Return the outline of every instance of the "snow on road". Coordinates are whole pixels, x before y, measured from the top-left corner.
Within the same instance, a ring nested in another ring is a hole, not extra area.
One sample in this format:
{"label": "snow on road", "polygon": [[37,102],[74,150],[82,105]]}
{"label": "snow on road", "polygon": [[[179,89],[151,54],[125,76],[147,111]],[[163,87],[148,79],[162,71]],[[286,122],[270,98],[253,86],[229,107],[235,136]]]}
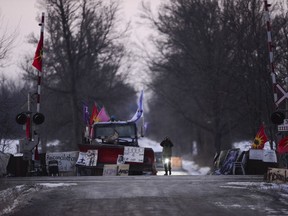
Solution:
{"label": "snow on road", "polygon": [[18,208],[25,205],[29,203],[29,201],[31,198],[36,192],[43,191],[51,189],[58,187],[62,187],[73,186],[78,185],[75,183],[38,183],[40,184],[30,185],[18,185],[14,187],[9,188],[0,191],[0,215],[3,215],[8,214],[14,211],[14,209]]}
{"label": "snow on road", "polygon": [[[182,158],[182,167],[184,171],[180,171],[178,170],[175,172],[173,172],[173,175],[206,175],[210,172],[210,168],[208,167],[200,167],[193,161],[183,160]],[[156,152],[162,152],[162,148],[158,142],[157,144],[157,142],[145,137],[141,137],[138,141],[140,147],[148,147],[153,149],[155,153]],[[158,171],[157,175],[162,175],[162,171]]]}

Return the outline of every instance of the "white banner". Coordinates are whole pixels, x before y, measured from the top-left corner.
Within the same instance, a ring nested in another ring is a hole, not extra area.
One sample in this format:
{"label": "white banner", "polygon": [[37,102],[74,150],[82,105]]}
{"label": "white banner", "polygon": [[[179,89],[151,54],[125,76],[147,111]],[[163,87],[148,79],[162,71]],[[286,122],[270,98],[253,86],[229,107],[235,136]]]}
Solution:
{"label": "white banner", "polygon": [[263,155],[263,162],[277,163],[277,158],[276,154],[274,150],[264,150]]}
{"label": "white banner", "polygon": [[125,146],[124,149],[124,161],[127,162],[138,162],[143,163],[144,159],[144,148],[140,147],[135,147]]}
{"label": "white banner", "polygon": [[276,154],[274,150],[270,150],[256,149],[250,149],[249,152],[249,159],[252,160],[260,160],[264,162],[275,163],[277,163],[277,158]]}
{"label": "white banner", "polygon": [[249,159],[252,160],[263,160],[263,150],[261,149],[250,149],[249,152]]}
{"label": "white banner", "polygon": [[58,161],[58,166],[59,172],[67,171],[74,171],[76,161],[77,161],[78,156],[79,152],[77,151],[74,151],[70,152],[60,152],[46,153],[46,165],[48,166],[49,161],[53,161],[54,160]]}
{"label": "white banner", "polygon": [[130,165],[128,164],[118,164],[120,165],[112,164],[105,164],[103,170],[103,176],[128,176],[129,174],[129,169]]}
{"label": "white banner", "polygon": [[77,161],[76,163],[77,165],[90,166],[97,166],[98,152],[98,150],[89,150],[86,152],[79,152],[79,156]]}

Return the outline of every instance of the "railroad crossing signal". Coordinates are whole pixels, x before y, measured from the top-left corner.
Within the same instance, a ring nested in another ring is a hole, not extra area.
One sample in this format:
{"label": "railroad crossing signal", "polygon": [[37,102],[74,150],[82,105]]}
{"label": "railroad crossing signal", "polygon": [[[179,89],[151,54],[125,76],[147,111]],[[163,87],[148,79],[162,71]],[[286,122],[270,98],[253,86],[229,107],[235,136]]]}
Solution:
{"label": "railroad crossing signal", "polygon": [[[24,125],[27,121],[27,114],[28,116],[29,112],[23,112],[21,113],[16,115],[16,122],[19,124]],[[41,113],[38,112],[33,115],[33,122],[37,125],[42,124],[44,122],[45,118],[45,116]]]}
{"label": "railroad crossing signal", "polygon": [[[278,131],[288,131],[288,123],[287,121],[287,126],[284,122],[285,118],[285,114],[284,113],[288,111],[288,110],[277,110],[271,114],[271,120],[273,124],[279,125],[278,127]],[[278,107],[280,103],[284,101],[286,99],[288,99],[288,92],[287,92],[278,84],[276,84],[276,88],[282,93],[282,97],[281,97],[277,100],[275,102],[276,107]]]}

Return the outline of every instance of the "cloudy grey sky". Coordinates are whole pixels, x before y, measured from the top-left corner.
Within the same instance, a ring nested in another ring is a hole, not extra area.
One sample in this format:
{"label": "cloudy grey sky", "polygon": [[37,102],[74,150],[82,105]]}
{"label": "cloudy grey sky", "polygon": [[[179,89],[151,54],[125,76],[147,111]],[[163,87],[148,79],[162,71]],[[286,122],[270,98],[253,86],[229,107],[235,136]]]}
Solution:
{"label": "cloudy grey sky", "polygon": [[[17,79],[21,73],[20,69],[16,66],[23,60],[23,55],[31,52],[32,56],[37,48],[27,44],[27,36],[32,33],[36,35],[40,35],[40,29],[36,20],[36,17],[41,17],[41,11],[36,6],[37,0],[0,0],[0,8],[1,20],[2,26],[0,26],[0,30],[7,27],[8,31],[12,31],[17,29],[18,35],[14,48],[8,63],[10,65],[1,70],[1,73],[8,77]],[[132,23],[132,35],[133,40],[139,41],[143,41],[145,36],[147,36],[147,32],[143,26],[137,26],[137,15],[139,12],[139,8],[142,0],[119,0],[123,9],[123,16],[127,22],[129,19]],[[146,2],[150,2],[152,8],[157,8],[162,0],[143,0]]]}

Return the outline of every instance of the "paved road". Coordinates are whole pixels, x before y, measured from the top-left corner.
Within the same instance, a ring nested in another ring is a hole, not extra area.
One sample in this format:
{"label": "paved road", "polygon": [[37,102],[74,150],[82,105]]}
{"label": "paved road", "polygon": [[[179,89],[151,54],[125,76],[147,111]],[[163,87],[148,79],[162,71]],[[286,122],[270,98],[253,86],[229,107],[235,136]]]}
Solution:
{"label": "paved road", "polygon": [[273,185],[263,182],[263,176],[203,176],[173,175],[171,176],[124,176],[106,177],[102,176],[94,177],[90,176],[66,177],[11,178],[4,179],[0,179],[0,215],[31,216],[35,215],[46,216],[68,215],[71,216],[101,215],[114,216],[126,215],[136,216],[149,215],[182,216],[193,215],[197,216],[208,215],[250,216],[277,215],[288,215],[288,205],[284,194],[273,189]]}

